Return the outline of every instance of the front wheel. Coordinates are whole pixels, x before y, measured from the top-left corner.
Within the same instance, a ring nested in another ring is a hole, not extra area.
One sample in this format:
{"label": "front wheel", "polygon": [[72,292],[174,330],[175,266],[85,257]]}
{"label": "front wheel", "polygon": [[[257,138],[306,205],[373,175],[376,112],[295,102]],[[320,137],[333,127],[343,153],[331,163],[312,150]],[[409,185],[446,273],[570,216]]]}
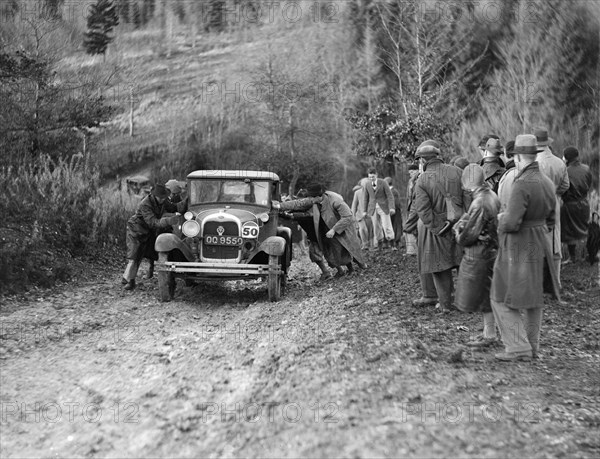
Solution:
{"label": "front wheel", "polygon": [[271,272],[269,273],[268,278],[268,292],[269,300],[273,302],[279,301],[284,293],[286,281],[286,274],[283,270],[283,266],[281,266],[281,256],[269,255],[269,266],[275,268],[279,268],[282,272],[278,274]]}
{"label": "front wheel", "polygon": [[[169,301],[173,298],[175,290],[175,278],[174,273],[166,271],[159,270],[157,274],[158,280],[159,296],[160,302],[165,302]],[[159,252],[159,263],[164,263],[168,261],[168,252]]]}

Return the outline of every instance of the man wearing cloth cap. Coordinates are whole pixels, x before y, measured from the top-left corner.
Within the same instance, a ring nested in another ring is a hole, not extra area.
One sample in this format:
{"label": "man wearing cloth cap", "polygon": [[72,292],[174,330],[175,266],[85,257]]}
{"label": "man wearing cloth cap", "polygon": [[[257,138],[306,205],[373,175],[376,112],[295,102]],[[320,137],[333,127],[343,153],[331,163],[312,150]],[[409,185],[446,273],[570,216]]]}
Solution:
{"label": "man wearing cloth cap", "polygon": [[560,214],[561,226],[561,241],[568,245],[569,255],[569,259],[565,261],[576,261],[576,251],[577,243],[587,238],[588,232],[588,224],[590,213],[590,207],[587,196],[592,186],[592,175],[588,166],[580,162],[578,149],[572,146],[564,149],[563,154],[567,167],[567,171],[570,183],[569,188],[563,195],[563,203]]}
{"label": "man wearing cloth cap", "polygon": [[[517,173],[507,203],[500,203],[505,210],[498,215],[498,231],[499,247],[492,278],[491,295],[492,308],[506,351],[495,355],[501,361],[527,360],[537,357],[544,302],[543,289],[544,267],[546,260],[552,260],[550,242],[547,235],[554,225],[555,219],[555,208],[554,185],[541,171],[536,160],[536,154],[540,151],[536,145],[536,138],[532,135],[520,135],[516,137],[514,150]],[[556,273],[550,269],[554,294],[559,299],[559,289]]]}
{"label": "man wearing cloth cap", "polygon": [[560,285],[561,247],[560,212],[561,196],[569,189],[569,180],[566,166],[562,160],[553,154],[549,147],[554,140],[548,136],[547,130],[543,129],[536,129],[534,133],[540,151],[537,155],[536,159],[539,164],[540,171],[549,178],[554,183],[555,189],[555,204],[556,222],[552,233],[548,235],[554,256],[553,268],[555,269],[557,279]]}
{"label": "man wearing cloth cap", "polygon": [[484,156],[479,165],[483,168],[485,181],[496,194],[498,190],[498,184],[505,171],[504,164],[500,156],[503,152],[503,149],[500,140],[491,136],[486,143],[483,155]]}
{"label": "man wearing cloth cap", "polygon": [[441,236],[437,234],[446,226],[447,214],[446,194],[457,207],[462,207],[463,203],[461,183],[462,169],[444,163],[440,156],[440,144],[432,139],[422,143],[418,148],[415,156],[420,159],[423,170],[416,183],[415,199],[413,204],[419,218],[417,231],[418,261],[420,274],[432,273],[435,286],[439,300],[439,306],[442,311],[449,311],[452,307],[452,294],[453,288],[452,269],[459,266],[461,255],[461,248],[457,245],[451,230]]}
{"label": "man wearing cloth cap", "polygon": [[169,201],[174,204],[182,201],[182,193],[186,186],[186,182],[182,182],[172,179],[165,183],[165,187],[170,191]]}
{"label": "man wearing cloth cap", "polygon": [[307,187],[307,198],[292,200],[280,203],[280,211],[297,212],[303,212],[312,208],[313,220],[318,243],[329,265],[337,269],[336,277],[344,276],[344,265],[347,269],[349,274],[355,272],[352,263],[353,259],[361,269],[366,268],[359,239],[356,233],[352,211],[340,195],[332,191],[327,191],[321,184],[312,184]]}
{"label": "man wearing cloth cap", "polygon": [[141,201],[135,213],[127,222],[127,232],[126,236],[128,264],[123,275],[122,283],[125,284],[125,290],[133,290],[136,286],[136,277],[142,258],[148,258],[151,263],[148,278],[152,277],[154,262],[158,257],[154,247],[154,243],[158,231],[167,229],[180,222],[180,216],[162,217],[165,212],[177,212],[184,213],[187,209],[187,200],[175,205],[168,202],[169,192],[165,186],[159,184],[154,187],[149,195]]}

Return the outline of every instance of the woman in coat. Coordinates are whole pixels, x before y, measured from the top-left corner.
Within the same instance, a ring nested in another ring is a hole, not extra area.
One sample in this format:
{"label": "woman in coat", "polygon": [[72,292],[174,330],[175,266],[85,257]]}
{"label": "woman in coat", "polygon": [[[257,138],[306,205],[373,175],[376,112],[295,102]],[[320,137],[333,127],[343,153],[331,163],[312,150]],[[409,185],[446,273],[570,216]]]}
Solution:
{"label": "woman in coat", "polygon": [[[498,226],[499,248],[495,264],[491,290],[491,299],[495,320],[498,325],[505,348],[505,352],[496,354],[496,358],[503,361],[528,360],[532,357],[536,358],[539,350],[539,340],[544,302],[543,293],[544,264],[553,261],[553,254],[547,234],[553,229],[555,221],[555,188],[553,183],[541,172],[535,156],[539,151],[535,135],[521,135],[516,138],[514,151],[517,172],[505,210],[498,215]],[[555,271],[550,269],[555,296],[559,297],[558,279]]]}

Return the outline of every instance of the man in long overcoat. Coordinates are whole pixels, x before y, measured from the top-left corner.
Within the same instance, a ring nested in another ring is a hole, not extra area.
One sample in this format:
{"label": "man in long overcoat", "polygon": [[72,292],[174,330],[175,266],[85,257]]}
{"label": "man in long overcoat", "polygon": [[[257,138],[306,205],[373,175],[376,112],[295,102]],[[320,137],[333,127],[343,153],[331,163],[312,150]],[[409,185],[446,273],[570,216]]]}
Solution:
{"label": "man in long overcoat", "polygon": [[338,277],[344,275],[344,265],[350,273],[355,272],[351,261],[355,261],[360,268],[364,269],[366,266],[354,223],[354,218],[351,210],[340,195],[332,191],[327,191],[321,184],[312,184],[307,187],[308,197],[289,201],[281,203],[281,211],[296,212],[309,210],[312,206],[313,219],[318,243],[326,259],[331,266],[336,268]]}
{"label": "man in long overcoat", "polygon": [[[136,285],[135,279],[142,259],[147,257],[152,263],[159,258],[154,248],[154,242],[159,231],[168,230],[171,226],[180,222],[180,216],[162,217],[167,212],[185,212],[187,205],[187,200],[176,204],[171,204],[167,199],[170,193],[165,186],[159,184],[154,187],[149,195],[144,198],[139,204],[135,214],[128,220],[126,238],[128,264],[123,275],[122,282],[127,290],[133,290]],[[149,277],[153,274],[149,271]]]}
{"label": "man in long overcoat", "polygon": [[[555,189],[551,181],[541,172],[535,157],[539,151],[534,135],[519,135],[515,142],[515,160],[517,172],[508,201],[500,206],[505,210],[498,215],[498,227],[499,247],[494,269],[491,291],[492,308],[506,351],[495,355],[502,361],[527,360],[538,355],[540,332],[544,302],[543,289],[544,263],[553,259],[548,233],[553,228],[555,220]],[[550,269],[555,297],[559,297],[557,280],[555,271]],[[520,313],[524,309],[524,317]]]}
{"label": "man in long overcoat", "polygon": [[563,196],[563,203],[560,214],[561,226],[561,241],[568,246],[570,261],[576,261],[576,251],[577,243],[587,239],[588,231],[588,225],[590,214],[590,207],[588,199],[588,194],[592,186],[592,175],[588,166],[580,162],[579,157],[579,152],[576,148],[571,146],[564,149],[563,156],[566,162],[568,175],[570,184],[568,189]]}
{"label": "man in long overcoat", "polygon": [[553,154],[550,149],[553,139],[548,136],[547,130],[543,129],[538,129],[534,132],[537,141],[537,145],[541,151],[537,154],[536,161],[538,162],[540,171],[548,177],[553,182],[555,189],[555,209],[556,221],[553,230],[547,236],[550,242],[554,256],[552,266],[556,272],[556,276],[560,286],[560,268],[562,256],[560,234],[561,236],[560,221],[560,209],[561,197],[569,189],[569,180],[566,166],[562,160]]}
{"label": "man in long overcoat", "polygon": [[453,233],[449,231],[442,235],[438,234],[446,224],[447,216],[447,210],[446,197],[448,196],[457,207],[462,208],[463,200],[461,182],[462,170],[443,162],[438,141],[429,140],[422,143],[417,150],[416,157],[420,158],[423,168],[423,172],[419,177],[415,185],[416,192],[413,204],[419,218],[417,241],[418,252],[417,254],[420,273],[432,273],[435,286],[439,300],[439,306],[442,311],[449,311],[452,307],[452,296],[453,288],[452,269],[459,266],[461,258],[461,249],[456,243]]}

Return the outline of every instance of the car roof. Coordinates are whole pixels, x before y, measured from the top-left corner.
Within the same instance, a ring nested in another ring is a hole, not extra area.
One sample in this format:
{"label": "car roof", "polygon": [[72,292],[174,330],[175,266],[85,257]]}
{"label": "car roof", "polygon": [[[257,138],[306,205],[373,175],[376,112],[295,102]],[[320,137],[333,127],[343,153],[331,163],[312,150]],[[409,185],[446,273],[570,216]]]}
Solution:
{"label": "car roof", "polygon": [[259,179],[275,181],[280,181],[278,175],[272,172],[262,171],[238,170],[198,170],[192,172],[187,175],[187,179],[209,178],[218,179],[226,178],[231,179]]}
{"label": "car roof", "polygon": [[127,181],[136,182],[143,182],[148,181],[149,183],[150,179],[148,177],[141,175],[137,175],[135,176],[127,177],[126,179]]}

